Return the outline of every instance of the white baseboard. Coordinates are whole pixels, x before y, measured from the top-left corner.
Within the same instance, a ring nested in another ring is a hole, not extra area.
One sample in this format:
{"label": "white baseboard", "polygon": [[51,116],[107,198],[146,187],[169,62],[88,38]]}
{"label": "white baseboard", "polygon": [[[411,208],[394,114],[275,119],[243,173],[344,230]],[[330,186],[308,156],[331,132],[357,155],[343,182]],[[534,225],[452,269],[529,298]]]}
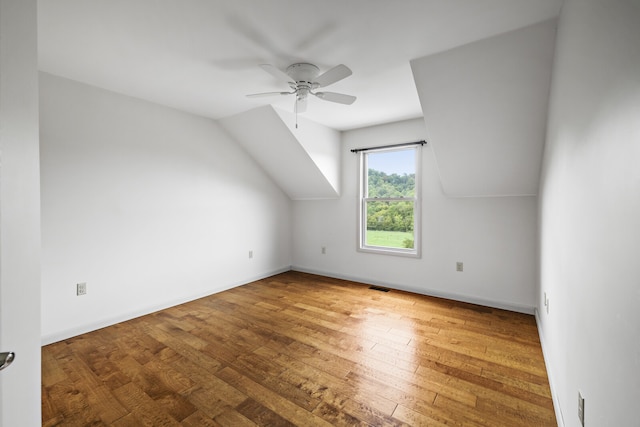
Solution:
{"label": "white baseboard", "polygon": [[340,274],[297,266],[292,266],[291,270],[351,281],[372,285],[382,286],[398,290],[401,290],[423,295],[449,299],[489,307],[533,315],[534,313],[534,307],[515,303],[491,300],[470,296],[427,289],[418,288],[395,283],[384,282],[360,277]]}
{"label": "white baseboard", "polygon": [[535,317],[544,360],[551,392],[553,403],[555,413],[558,427],[564,427],[565,425],[557,392],[556,393],[555,383],[550,366],[549,360],[550,360],[547,356],[547,351],[545,351],[545,340],[543,332],[541,327],[541,323],[538,309],[536,308],[534,313]]}
{"label": "white baseboard", "polygon": [[134,311],[120,314],[119,315],[97,321],[84,324],[79,326],[54,333],[42,336],[41,341],[42,346],[57,342],[86,333],[149,314],[192,301],[262,279],[291,270],[291,266],[286,266],[281,268],[263,273],[259,275],[247,278],[241,281],[231,283],[216,287],[203,292],[168,301],[161,304],[144,307]]}

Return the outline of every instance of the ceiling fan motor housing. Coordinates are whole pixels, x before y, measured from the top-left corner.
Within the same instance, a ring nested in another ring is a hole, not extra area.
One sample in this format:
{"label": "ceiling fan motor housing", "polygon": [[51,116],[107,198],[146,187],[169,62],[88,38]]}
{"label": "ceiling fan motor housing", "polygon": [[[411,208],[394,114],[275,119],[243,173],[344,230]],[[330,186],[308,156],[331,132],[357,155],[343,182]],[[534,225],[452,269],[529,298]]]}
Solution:
{"label": "ceiling fan motor housing", "polygon": [[306,63],[296,63],[289,66],[286,71],[286,74],[294,80],[295,84],[291,85],[292,89],[296,91],[297,100],[301,100],[305,99],[311,90],[315,89],[313,82],[318,75],[320,71],[318,67],[312,64]]}
{"label": "ceiling fan motor housing", "polygon": [[290,76],[296,83],[301,82],[305,82],[311,84],[314,80],[319,74],[319,68],[313,64],[305,63],[297,63],[289,66],[286,71],[286,74]]}

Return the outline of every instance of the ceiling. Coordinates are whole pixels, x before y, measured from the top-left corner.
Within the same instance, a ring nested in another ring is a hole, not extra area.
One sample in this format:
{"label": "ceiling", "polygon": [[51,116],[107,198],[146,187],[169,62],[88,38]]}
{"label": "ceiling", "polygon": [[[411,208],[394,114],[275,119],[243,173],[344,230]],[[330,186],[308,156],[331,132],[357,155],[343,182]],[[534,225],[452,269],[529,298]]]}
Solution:
{"label": "ceiling", "polygon": [[270,63],[282,69],[295,62],[312,62],[323,71],[342,63],[351,68],[354,75],[326,89],[358,96],[351,107],[311,98],[305,118],[338,130],[345,130],[421,116],[422,112],[410,65],[412,60],[558,16],[562,0],[221,0],[42,0],[38,3],[39,67],[42,71],[213,119],[224,118],[268,104],[293,111],[293,97],[248,99],[245,94],[289,89],[257,66],[262,63]]}

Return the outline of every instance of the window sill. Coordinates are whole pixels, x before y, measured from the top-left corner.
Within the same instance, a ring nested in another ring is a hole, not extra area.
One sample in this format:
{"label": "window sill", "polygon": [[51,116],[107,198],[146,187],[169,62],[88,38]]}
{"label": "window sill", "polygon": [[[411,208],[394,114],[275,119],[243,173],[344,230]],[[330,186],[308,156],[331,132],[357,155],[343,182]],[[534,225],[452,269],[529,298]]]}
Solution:
{"label": "window sill", "polygon": [[420,252],[416,250],[406,250],[395,248],[371,247],[367,246],[357,248],[358,252],[367,253],[371,253],[375,254],[397,256],[411,258],[421,258]]}

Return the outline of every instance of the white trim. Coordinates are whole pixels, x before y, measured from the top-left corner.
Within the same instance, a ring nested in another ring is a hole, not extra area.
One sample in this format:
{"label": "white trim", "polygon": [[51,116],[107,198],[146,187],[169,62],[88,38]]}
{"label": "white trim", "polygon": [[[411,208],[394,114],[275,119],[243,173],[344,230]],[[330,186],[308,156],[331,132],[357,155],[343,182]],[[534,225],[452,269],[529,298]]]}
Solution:
{"label": "white trim", "polygon": [[374,285],[381,286],[397,290],[405,291],[427,296],[431,296],[441,298],[479,305],[487,307],[506,310],[526,314],[533,315],[536,307],[521,304],[503,301],[490,300],[482,298],[458,294],[408,286],[398,283],[386,282],[360,277],[340,274],[293,265],[290,270],[301,272],[357,282],[369,285]]}
{"label": "white trim", "polygon": [[176,299],[162,304],[149,306],[133,311],[73,328],[40,337],[42,346],[57,342],[119,323],[192,301],[224,291],[291,270],[291,266],[287,266],[236,282],[216,287],[212,289],[186,297]]}
{"label": "white trim", "polygon": [[[364,245],[357,248],[358,252],[365,253],[369,253],[382,255],[386,255],[399,256],[419,259],[420,255],[416,250],[400,248],[392,248],[377,246],[364,246]],[[416,246],[415,243],[415,238],[414,241],[414,246]]]}
{"label": "white trim", "polygon": [[548,353],[546,350],[545,341],[541,325],[540,314],[537,307],[534,310],[534,314],[536,321],[540,341],[546,368],[553,404],[558,427],[564,427],[565,425],[558,396],[550,367],[550,358],[547,357]]}

